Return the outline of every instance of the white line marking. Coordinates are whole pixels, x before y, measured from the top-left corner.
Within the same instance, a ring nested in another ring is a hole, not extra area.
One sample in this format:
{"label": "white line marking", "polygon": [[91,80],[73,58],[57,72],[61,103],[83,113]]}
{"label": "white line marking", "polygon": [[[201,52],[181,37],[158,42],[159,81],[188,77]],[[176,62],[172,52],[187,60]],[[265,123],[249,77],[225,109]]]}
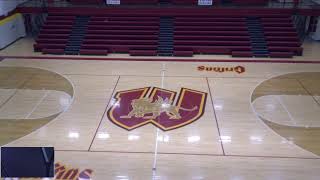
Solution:
{"label": "white line marking", "polygon": [[28,119],[32,114],[38,107],[48,95],[50,92],[50,90],[46,90],[44,95],[43,96],[37,103],[32,110],[25,118],[26,119]]}
{"label": "white line marking", "polygon": [[[157,159],[158,143],[159,131],[160,131],[158,127],[156,130],[156,141],[155,146],[154,159],[153,166],[152,170],[155,171],[156,169]],[[161,78],[161,88],[164,88],[164,83],[165,67],[166,69],[165,63],[162,63]]]}
{"label": "white line marking", "polygon": [[287,113],[290,119],[293,123],[295,126],[297,123],[290,112],[289,111],[282,101],[279,95],[274,95],[271,97],[274,97],[280,104]]}
{"label": "white line marking", "polygon": [[16,95],[16,94],[18,90],[19,89],[10,89],[8,90],[13,90],[15,91],[11,93],[13,94],[11,94],[6,98],[2,104],[0,104],[0,111],[6,104],[7,103]]}

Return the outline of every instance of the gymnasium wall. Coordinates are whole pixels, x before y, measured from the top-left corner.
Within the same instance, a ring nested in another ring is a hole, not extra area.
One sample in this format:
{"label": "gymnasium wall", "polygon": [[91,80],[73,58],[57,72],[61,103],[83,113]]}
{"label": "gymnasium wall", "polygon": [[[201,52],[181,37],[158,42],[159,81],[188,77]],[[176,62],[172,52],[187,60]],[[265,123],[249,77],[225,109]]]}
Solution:
{"label": "gymnasium wall", "polygon": [[22,3],[28,1],[26,0],[0,0],[0,16],[6,15],[10,12],[14,10],[17,6],[18,5]]}
{"label": "gymnasium wall", "polygon": [[26,34],[23,17],[21,14],[17,13],[3,19],[1,20],[0,21],[0,34],[2,35],[0,39],[0,49],[2,49],[18,39],[22,37],[26,36]]}

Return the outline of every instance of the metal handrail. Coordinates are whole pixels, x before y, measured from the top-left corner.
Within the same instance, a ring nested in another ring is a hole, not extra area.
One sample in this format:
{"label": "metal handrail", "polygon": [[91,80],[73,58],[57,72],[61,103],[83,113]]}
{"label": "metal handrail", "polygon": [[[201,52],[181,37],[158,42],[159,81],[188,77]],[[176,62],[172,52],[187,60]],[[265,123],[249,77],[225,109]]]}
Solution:
{"label": "metal handrail", "polygon": [[[298,4],[296,6],[293,2],[289,2],[286,0],[282,1],[284,2],[279,2],[276,0],[270,0],[268,3],[261,5],[237,6],[239,5],[231,3],[223,4],[219,3],[215,4],[215,2],[212,6],[208,6],[186,5],[170,5],[171,8],[171,6],[178,7],[189,7],[210,8],[224,7],[229,8],[227,7],[233,8],[231,7],[238,8],[282,8],[286,9],[299,8],[310,9],[319,8],[320,10],[320,6],[318,3],[318,5],[312,0],[300,0]],[[115,7],[165,7],[169,5],[162,5],[158,4],[150,5],[144,4],[146,5],[104,5],[98,4],[100,5],[78,4],[73,4],[67,1],[61,0],[63,1],[55,1],[51,3],[48,3],[48,0],[30,0],[18,6],[23,7],[96,7],[96,8]]]}

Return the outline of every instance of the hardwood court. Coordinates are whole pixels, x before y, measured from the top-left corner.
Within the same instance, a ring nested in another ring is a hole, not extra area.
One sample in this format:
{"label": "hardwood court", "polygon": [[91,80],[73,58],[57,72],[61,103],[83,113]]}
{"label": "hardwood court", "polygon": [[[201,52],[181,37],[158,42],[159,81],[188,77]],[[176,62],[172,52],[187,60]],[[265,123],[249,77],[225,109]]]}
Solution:
{"label": "hardwood court", "polygon": [[303,179],[318,180],[320,176],[319,109],[320,105],[320,64],[266,63],[214,62],[165,62],[73,60],[46,60],[44,55],[43,59],[6,58],[0,64],[0,144],[4,146],[54,146],[56,150],[56,179],[115,179],[119,180],[146,179],[193,179],[262,180],[299,180]]}

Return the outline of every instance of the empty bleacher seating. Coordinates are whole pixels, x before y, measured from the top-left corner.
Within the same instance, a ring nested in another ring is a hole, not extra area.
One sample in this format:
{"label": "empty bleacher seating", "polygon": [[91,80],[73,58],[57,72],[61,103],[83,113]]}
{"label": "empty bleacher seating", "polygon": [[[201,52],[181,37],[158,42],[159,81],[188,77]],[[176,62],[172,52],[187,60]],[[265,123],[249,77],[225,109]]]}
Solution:
{"label": "empty bleacher seating", "polygon": [[302,49],[301,45],[302,45],[298,37],[298,35],[292,21],[291,17],[269,17],[263,18],[262,16],[261,20],[262,26],[263,24],[265,38],[268,46],[268,50],[270,51],[270,57],[277,57],[281,58],[285,57],[300,56],[302,55]]}
{"label": "empty bleacher seating", "polygon": [[155,56],[157,55],[157,51],[155,50],[130,50],[129,53],[131,56]]}
{"label": "empty bleacher seating", "polygon": [[[259,41],[264,41],[263,57],[272,57],[287,58],[298,55],[302,55],[303,50],[302,45],[292,21],[291,17],[280,16],[264,17],[254,17],[254,21],[246,17],[228,17],[198,16],[179,16],[162,18],[166,20],[160,21],[160,16],[144,16],[136,15],[130,16],[110,15],[88,16],[87,21],[84,25],[82,35],[80,39],[75,39],[80,34],[73,34],[77,29],[79,16],[67,15],[49,14],[34,44],[34,50],[42,52],[46,54],[69,54],[66,52],[75,47],[71,42],[72,37],[74,42],[78,43],[79,49],[72,53],[84,55],[106,55],[109,53],[127,53],[133,56],[153,56],[160,55],[163,50],[162,45],[165,49],[170,43],[170,53],[163,53],[178,56],[192,56],[195,54],[219,54],[230,55],[236,57],[250,57],[254,56],[258,57],[256,50],[261,50]],[[160,27],[168,24],[168,18],[172,21],[172,35],[170,34],[171,39],[167,36],[169,27]],[[166,41],[166,44],[160,43]]]}
{"label": "empty bleacher seating", "polygon": [[174,56],[189,57],[193,56],[193,51],[174,51],[173,54]]}
{"label": "empty bleacher seating", "polygon": [[34,46],[34,50],[37,51],[41,51],[46,54],[64,54],[64,50],[68,41],[76,16],[58,15],[49,15],[39,34],[37,40],[36,38],[36,43]]}
{"label": "empty bleacher seating", "polygon": [[133,0],[135,1],[131,0],[121,0],[121,4],[126,5],[143,5],[154,4],[158,4],[158,0]]}
{"label": "empty bleacher seating", "polygon": [[[129,16],[91,16],[88,22],[84,38],[81,41],[80,48],[78,54],[85,55],[106,55],[109,53],[128,53],[132,55],[157,55],[157,51],[159,26],[159,17]],[[70,37],[77,36],[79,34],[71,35],[73,29],[77,18],[76,16],[54,15],[49,15],[46,22],[43,26],[34,46],[35,51],[41,51],[47,54],[64,54],[67,52],[64,51],[70,42]]]}
{"label": "empty bleacher seating", "polygon": [[[184,16],[180,17],[176,17],[175,20],[174,43],[174,47],[175,51],[186,52],[192,52],[192,54],[227,54],[231,55],[233,51],[251,51],[250,38],[247,29],[245,18],[233,17],[235,18],[229,17],[225,18],[221,17],[217,17],[201,16],[191,17]],[[175,55],[182,55],[179,53],[175,53]]]}
{"label": "empty bleacher seating", "polygon": [[82,55],[106,55],[108,54],[108,50],[102,49],[104,50],[94,49],[82,49],[78,52]]}
{"label": "empty bleacher seating", "polygon": [[198,0],[172,0],[172,3],[176,5],[197,5],[198,4]]}
{"label": "empty bleacher seating", "polygon": [[82,46],[81,50],[97,49],[102,51],[107,50],[112,53],[128,53],[132,55],[142,54],[149,55],[156,55],[156,51],[158,42],[159,21],[159,17],[127,16],[116,16],[112,17],[100,16],[92,16],[88,26],[88,30],[84,40]]}

